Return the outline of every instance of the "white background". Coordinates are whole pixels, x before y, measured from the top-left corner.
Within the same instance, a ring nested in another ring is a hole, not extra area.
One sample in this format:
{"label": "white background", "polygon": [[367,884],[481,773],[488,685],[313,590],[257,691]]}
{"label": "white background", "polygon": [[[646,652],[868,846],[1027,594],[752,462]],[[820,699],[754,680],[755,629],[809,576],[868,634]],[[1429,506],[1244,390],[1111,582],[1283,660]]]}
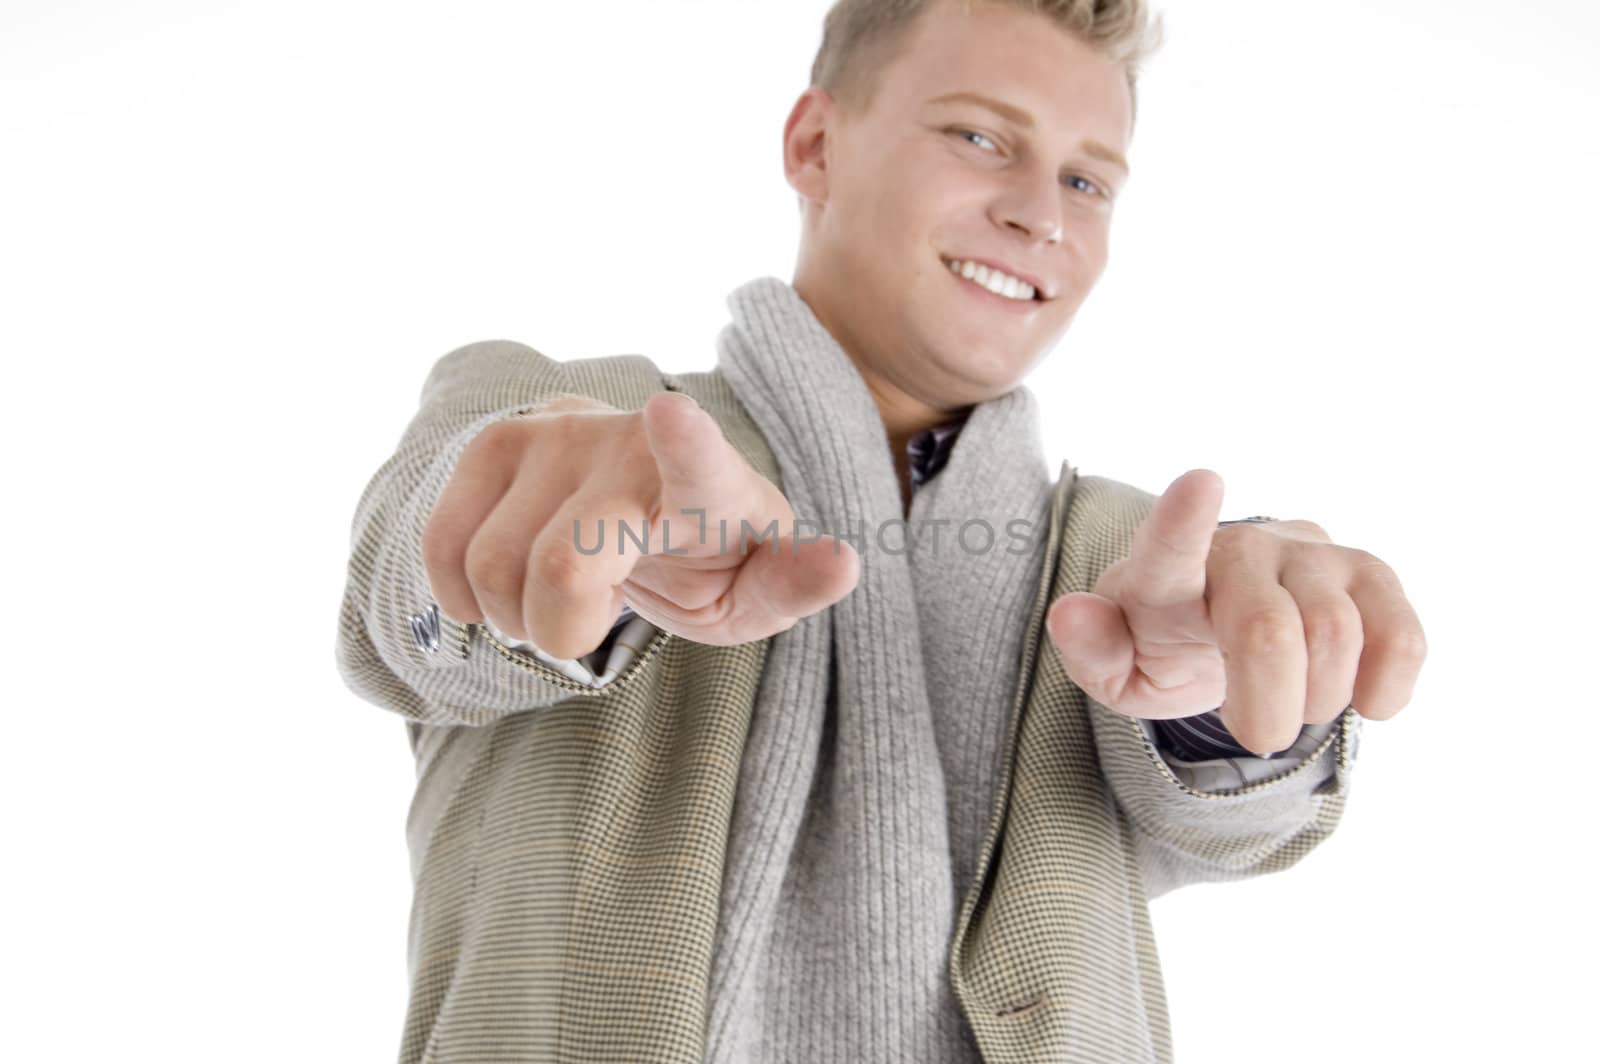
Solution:
{"label": "white background", "polygon": [[[791,277],[799,223],[779,158],[782,126],[821,38],[822,0],[599,3],[137,3],[5,0],[0,8],[0,313],[7,493],[3,808],[8,1060],[392,1060],[403,1020],[409,883],[404,825],[413,772],[402,721],[345,691],[332,662],[350,519],[360,490],[397,441],[434,360],[471,340],[512,337],[559,358],[642,352],[670,371],[710,367],[728,291],[756,275]],[[1144,77],[1133,170],[1101,287],[1029,386],[1077,416],[1048,418],[1047,457],[1156,491],[1198,465],[1224,476],[1224,516],[1307,517],[1393,565],[1422,617],[1432,650],[1412,703],[1396,720],[1369,725],[1345,823],[1320,849],[1281,876],[1181,891],[1153,904],[1180,1060],[1228,1062],[1555,1059],[1590,1052],[1594,953],[1594,435],[1595,15],[1588,3],[1376,0],[1328,4],[1167,0],[1167,43]]]}

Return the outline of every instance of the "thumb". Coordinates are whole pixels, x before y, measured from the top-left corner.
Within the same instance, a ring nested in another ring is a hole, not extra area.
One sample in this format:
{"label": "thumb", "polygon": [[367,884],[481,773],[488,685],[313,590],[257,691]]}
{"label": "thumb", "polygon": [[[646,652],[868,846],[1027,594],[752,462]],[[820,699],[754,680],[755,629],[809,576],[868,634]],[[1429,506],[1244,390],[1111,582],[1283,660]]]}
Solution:
{"label": "thumb", "polygon": [[1112,708],[1118,703],[1134,672],[1134,643],[1123,612],[1117,604],[1102,596],[1086,592],[1073,592],[1058,598],[1047,611],[1046,626],[1062,660],[1064,669],[1071,680],[1097,701]]}
{"label": "thumb", "polygon": [[861,559],[849,543],[831,536],[805,537],[798,542],[792,534],[755,547],[738,572],[731,590],[733,608],[729,629],[740,634],[743,640],[762,638],[791,627],[795,621],[818,612],[845,597],[859,584]]}

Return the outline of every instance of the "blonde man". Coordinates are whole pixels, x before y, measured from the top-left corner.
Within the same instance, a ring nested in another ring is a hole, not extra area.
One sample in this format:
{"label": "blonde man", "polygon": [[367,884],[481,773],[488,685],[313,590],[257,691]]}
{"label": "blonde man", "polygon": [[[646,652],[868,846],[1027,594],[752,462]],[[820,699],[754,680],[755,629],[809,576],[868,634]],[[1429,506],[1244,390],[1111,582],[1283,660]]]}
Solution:
{"label": "blonde man", "polygon": [[1169,1061],[1172,1039],[1146,902],[1168,889],[1286,869],[1335,829],[1348,789],[1361,719],[1385,719],[1407,703],[1425,651],[1421,627],[1389,567],[1305,521],[1220,520],[1222,481],[1203,468],[1182,475],[1160,495],[1042,461],[1038,402],[1020,381],[1055,346],[1103,270],[1134,127],[1136,70],[1153,37],[1140,0],[1046,3],[843,0],[829,13],[812,80],[784,124],[784,173],[800,199],[804,230],[792,282],[760,277],[732,292],[712,371],[670,375],[639,355],[560,362],[515,342],[473,343],[438,361],[405,439],[360,500],[339,637],[339,667],[353,690],[407,719],[420,775],[408,826],[415,881],[404,1061]]}

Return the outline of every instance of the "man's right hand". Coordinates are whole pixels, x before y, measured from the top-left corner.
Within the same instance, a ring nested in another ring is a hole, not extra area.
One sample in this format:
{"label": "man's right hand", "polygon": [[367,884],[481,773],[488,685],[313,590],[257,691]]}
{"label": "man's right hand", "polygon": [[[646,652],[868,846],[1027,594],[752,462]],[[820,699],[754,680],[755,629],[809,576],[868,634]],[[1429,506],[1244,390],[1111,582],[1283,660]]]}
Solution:
{"label": "man's right hand", "polygon": [[[463,623],[490,622],[512,638],[528,640],[555,657],[576,658],[600,645],[627,599],[637,614],[659,627],[697,642],[727,646],[768,637],[845,597],[857,584],[860,560],[850,545],[809,527],[797,529],[791,506],[777,487],[750,467],[725,439],[714,419],[685,394],[668,392],[653,396],[639,412],[624,411],[587,397],[561,396],[525,416],[493,423],[469,441],[422,532],[422,555],[440,611]],[[775,520],[778,537],[775,550],[769,527]],[[661,551],[665,527],[671,554]]]}

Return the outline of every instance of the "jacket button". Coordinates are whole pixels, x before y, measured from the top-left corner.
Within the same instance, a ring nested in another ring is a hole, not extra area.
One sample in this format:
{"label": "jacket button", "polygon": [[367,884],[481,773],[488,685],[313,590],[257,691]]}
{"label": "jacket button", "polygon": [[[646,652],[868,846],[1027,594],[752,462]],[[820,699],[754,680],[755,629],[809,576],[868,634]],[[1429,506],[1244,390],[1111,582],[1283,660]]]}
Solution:
{"label": "jacket button", "polygon": [[436,652],[440,644],[440,617],[438,605],[434,603],[426,610],[420,613],[410,614],[409,619],[415,642],[420,649],[427,653]]}

